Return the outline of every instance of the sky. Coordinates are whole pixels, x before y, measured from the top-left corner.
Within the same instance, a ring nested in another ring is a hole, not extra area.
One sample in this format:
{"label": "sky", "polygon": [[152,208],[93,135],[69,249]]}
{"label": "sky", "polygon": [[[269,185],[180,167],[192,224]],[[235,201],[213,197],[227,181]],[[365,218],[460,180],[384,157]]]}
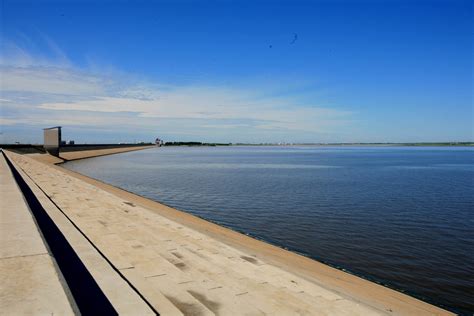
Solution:
{"label": "sky", "polygon": [[1,0],[0,57],[0,143],[42,143],[42,128],[59,125],[63,127],[63,139],[84,143],[104,143],[152,141],[157,137],[170,141],[275,143],[474,141],[473,84],[473,2],[460,0],[380,1],[335,0],[331,1],[46,1]]}

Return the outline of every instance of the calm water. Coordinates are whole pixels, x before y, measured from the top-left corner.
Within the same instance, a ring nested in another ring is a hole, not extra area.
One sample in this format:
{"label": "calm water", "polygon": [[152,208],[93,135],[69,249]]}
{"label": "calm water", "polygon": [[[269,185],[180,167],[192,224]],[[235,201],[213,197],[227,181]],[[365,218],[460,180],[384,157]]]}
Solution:
{"label": "calm water", "polygon": [[65,167],[71,169],[245,233],[379,282],[458,312],[468,313],[474,309],[474,148],[352,147],[225,147],[183,148],[158,148],[67,163]]}

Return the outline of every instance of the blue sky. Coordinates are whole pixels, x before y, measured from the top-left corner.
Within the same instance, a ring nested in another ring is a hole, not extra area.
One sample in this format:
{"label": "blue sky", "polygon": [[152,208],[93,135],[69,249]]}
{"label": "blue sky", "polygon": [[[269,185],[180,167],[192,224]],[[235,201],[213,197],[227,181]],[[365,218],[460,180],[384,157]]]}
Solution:
{"label": "blue sky", "polygon": [[472,96],[472,74],[473,8],[470,1],[265,1],[2,1],[0,57],[1,85],[1,142],[42,142],[41,128],[62,124],[64,138],[87,143],[149,141],[158,136],[168,140],[227,142],[405,142],[428,141],[472,141],[474,120]]}

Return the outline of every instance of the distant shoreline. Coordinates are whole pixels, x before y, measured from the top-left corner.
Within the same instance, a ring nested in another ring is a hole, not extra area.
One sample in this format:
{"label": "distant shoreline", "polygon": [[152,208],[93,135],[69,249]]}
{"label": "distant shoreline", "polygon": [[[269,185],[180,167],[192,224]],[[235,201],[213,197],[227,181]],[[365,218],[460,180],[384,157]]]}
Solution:
{"label": "distant shoreline", "polygon": [[413,146],[434,147],[442,147],[444,146],[449,147],[470,146],[474,146],[474,142],[440,142],[402,143],[213,143],[191,142],[169,142],[164,144],[165,147],[172,146],[186,146],[191,147],[195,146],[199,147],[232,146],[283,146],[281,147],[290,146],[405,146],[409,147]]}
{"label": "distant shoreline", "polygon": [[[429,142],[407,143],[211,143],[192,141],[194,142],[167,142],[161,146],[166,147],[220,147],[224,146],[228,147],[243,146],[266,147],[274,146],[285,147],[307,146],[320,147],[330,146],[349,147],[365,146],[372,147],[394,147],[398,146],[405,147],[474,147],[474,142]],[[131,144],[84,144],[64,145],[60,147],[60,152],[69,152],[89,150],[95,150],[125,148],[147,146],[155,146],[151,143],[136,143]],[[0,148],[10,150],[21,154],[28,153],[45,153],[45,151],[42,144],[0,144]]]}
{"label": "distant shoreline", "polygon": [[232,144],[232,146],[283,146],[281,147],[288,146],[381,146],[399,146],[410,147],[414,146],[433,147],[444,147],[442,146],[451,147],[465,147],[474,146],[474,142],[448,142],[446,143],[304,143],[272,144],[252,144],[240,143]]}

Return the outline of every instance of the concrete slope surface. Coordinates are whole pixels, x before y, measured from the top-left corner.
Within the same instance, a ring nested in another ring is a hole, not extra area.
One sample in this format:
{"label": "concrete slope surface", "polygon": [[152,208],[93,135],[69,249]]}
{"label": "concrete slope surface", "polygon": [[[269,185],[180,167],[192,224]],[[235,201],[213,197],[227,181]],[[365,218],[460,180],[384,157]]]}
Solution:
{"label": "concrete slope surface", "polygon": [[[214,226],[202,224],[203,229],[195,229],[182,220],[173,220],[172,216],[166,216],[122,196],[108,192],[97,185],[82,180],[56,166],[47,165],[25,156],[9,153],[11,159],[56,205],[110,262],[119,274],[131,284],[155,310],[165,315],[378,315],[412,314],[421,315],[450,314],[441,309],[394,291],[325,266],[311,260],[272,246],[280,257],[296,258],[305,262],[314,271],[304,274],[300,268],[296,274],[290,265],[280,265],[258,253],[259,247],[264,250],[266,246],[257,246],[249,250],[243,245],[234,247],[231,242],[224,242],[215,234],[207,234],[206,230]],[[233,232],[230,236],[258,245],[265,244]],[[322,281],[328,274],[338,284],[329,286]],[[362,299],[373,295],[381,300]],[[356,292],[359,285],[364,296]],[[321,278],[314,277],[319,274]]]}
{"label": "concrete slope surface", "polygon": [[67,286],[63,281],[58,268],[37,227],[32,215],[10,170],[3,155],[0,152],[0,297],[0,314],[7,315],[59,314],[64,315],[74,315],[75,305],[69,294]]}
{"label": "concrete slope surface", "polygon": [[147,145],[145,146],[139,146],[123,147],[100,149],[84,150],[64,152],[60,152],[59,157],[53,156],[49,154],[39,153],[28,154],[28,156],[33,158],[38,161],[44,162],[48,164],[59,164],[68,161],[90,158],[121,153],[129,152],[134,151],[152,148],[157,147],[153,145]]}

